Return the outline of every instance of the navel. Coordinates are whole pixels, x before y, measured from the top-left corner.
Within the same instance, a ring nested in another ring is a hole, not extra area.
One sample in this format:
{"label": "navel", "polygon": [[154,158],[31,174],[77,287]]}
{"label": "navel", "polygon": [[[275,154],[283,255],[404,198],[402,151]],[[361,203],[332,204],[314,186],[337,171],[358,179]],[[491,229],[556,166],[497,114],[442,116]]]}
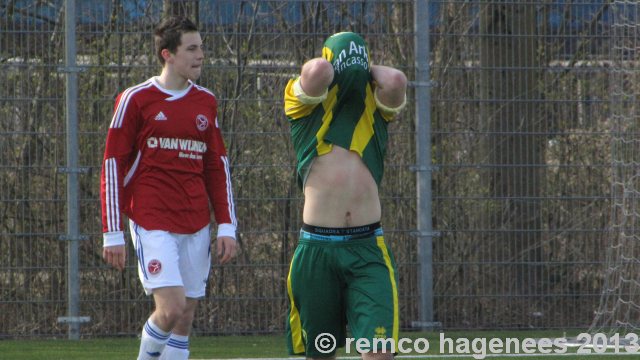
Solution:
{"label": "navel", "polygon": [[351,214],[348,210],[345,214],[345,227],[349,227],[351,223]]}

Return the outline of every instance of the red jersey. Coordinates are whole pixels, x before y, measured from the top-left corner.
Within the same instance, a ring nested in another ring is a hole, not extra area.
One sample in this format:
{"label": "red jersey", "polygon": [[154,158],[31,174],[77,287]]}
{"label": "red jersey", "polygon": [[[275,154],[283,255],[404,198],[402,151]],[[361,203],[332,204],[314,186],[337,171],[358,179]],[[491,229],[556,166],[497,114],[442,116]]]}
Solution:
{"label": "red jersey", "polygon": [[114,113],[108,132],[101,178],[101,195],[103,228],[106,246],[108,237],[123,238],[116,242],[110,241],[111,245],[124,242],[121,212],[147,230],[162,230],[184,234],[194,233],[210,223],[210,203],[218,225],[226,224],[227,236],[230,229],[235,234],[236,222],[229,167],[229,163],[217,119],[217,102],[215,96],[207,89],[190,82],[188,89],[178,92],[170,92],[164,89],[152,78],[121,93],[116,99]]}

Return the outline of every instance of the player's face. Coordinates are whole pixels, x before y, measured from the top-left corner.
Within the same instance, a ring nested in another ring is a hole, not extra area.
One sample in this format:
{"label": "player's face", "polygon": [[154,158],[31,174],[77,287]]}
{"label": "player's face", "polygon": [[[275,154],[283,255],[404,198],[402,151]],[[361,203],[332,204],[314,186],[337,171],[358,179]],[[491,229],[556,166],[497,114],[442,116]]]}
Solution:
{"label": "player's face", "polygon": [[174,71],[184,78],[195,81],[200,77],[204,56],[201,35],[197,32],[189,32],[181,35],[181,43],[176,50],[175,54],[171,54],[171,63]]}

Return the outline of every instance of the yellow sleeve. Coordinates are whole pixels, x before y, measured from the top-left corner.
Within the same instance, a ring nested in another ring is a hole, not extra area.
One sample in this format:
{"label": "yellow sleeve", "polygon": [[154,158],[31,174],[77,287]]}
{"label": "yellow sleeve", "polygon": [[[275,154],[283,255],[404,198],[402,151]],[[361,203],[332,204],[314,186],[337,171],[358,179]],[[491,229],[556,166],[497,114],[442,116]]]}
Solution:
{"label": "yellow sleeve", "polygon": [[296,120],[309,115],[315,108],[319,104],[304,104],[294,95],[293,86],[297,79],[290,79],[285,89],[284,94],[284,108],[286,116],[294,120]]}

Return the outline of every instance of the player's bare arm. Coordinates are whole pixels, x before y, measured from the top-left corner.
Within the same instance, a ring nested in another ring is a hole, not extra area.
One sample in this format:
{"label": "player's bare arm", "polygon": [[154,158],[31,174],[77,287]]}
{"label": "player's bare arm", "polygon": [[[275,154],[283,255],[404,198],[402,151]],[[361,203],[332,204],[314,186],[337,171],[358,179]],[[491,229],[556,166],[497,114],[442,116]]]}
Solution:
{"label": "player's bare arm", "polygon": [[384,106],[394,109],[403,106],[406,100],[407,79],[404,73],[397,69],[380,65],[371,65],[371,73],[376,85],[376,99]]}
{"label": "player's bare arm", "polygon": [[305,94],[311,97],[318,97],[324,94],[333,80],[334,72],[332,65],[328,61],[323,58],[315,58],[305,63],[302,68],[299,83]]}

